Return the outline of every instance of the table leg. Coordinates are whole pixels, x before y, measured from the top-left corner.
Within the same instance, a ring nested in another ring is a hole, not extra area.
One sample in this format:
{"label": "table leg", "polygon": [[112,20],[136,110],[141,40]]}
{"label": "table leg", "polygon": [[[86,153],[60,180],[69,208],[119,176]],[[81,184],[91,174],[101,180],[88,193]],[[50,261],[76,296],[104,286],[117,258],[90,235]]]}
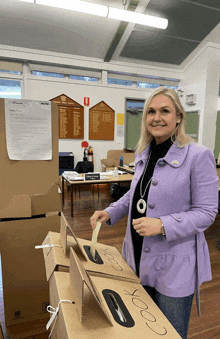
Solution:
{"label": "table leg", "polygon": [[73,217],[73,186],[71,183],[70,187],[71,185],[71,217]]}
{"label": "table leg", "polygon": [[64,207],[64,178],[62,175],[62,199],[63,209]]}

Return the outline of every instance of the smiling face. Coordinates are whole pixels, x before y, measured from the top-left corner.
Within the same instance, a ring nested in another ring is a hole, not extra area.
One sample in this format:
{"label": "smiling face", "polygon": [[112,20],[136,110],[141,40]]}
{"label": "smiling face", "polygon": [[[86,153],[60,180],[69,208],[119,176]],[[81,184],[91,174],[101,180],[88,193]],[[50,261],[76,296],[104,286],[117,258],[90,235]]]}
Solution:
{"label": "smiling face", "polygon": [[175,129],[177,124],[180,120],[176,113],[176,108],[171,100],[167,95],[159,94],[152,98],[152,99],[147,110],[146,115],[146,127],[149,132],[155,139],[157,145],[167,140]]}

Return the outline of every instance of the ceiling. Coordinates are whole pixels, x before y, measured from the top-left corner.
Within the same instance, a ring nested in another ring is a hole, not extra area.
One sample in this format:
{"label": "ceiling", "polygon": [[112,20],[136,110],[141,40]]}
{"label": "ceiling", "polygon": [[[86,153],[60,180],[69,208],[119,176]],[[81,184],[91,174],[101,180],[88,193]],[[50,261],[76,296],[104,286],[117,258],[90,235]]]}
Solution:
{"label": "ceiling", "polygon": [[[177,66],[181,65],[190,54],[207,36],[214,29],[218,29],[214,42],[220,43],[220,0],[127,0],[126,8],[142,13],[159,16],[168,19],[168,26],[166,30],[162,30],[141,25],[129,24],[115,20],[41,5],[13,0],[0,0],[0,45],[8,45],[67,54],[101,59],[106,62],[115,61],[150,64],[169,64]],[[86,0],[89,1],[123,9],[122,0]]]}

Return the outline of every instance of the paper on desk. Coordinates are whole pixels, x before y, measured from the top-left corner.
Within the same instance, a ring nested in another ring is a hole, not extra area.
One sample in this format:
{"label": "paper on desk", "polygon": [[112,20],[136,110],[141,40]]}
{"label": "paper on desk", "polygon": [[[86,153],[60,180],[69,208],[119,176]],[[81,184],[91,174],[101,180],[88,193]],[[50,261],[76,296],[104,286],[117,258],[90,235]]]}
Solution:
{"label": "paper on desk", "polygon": [[67,179],[71,181],[84,181],[84,177],[80,176],[68,176],[70,175],[66,176]]}
{"label": "paper on desk", "polygon": [[45,101],[41,101],[10,99],[5,99],[5,113],[6,135],[6,140],[8,156],[12,160],[52,160],[52,135],[51,112],[51,102]]}
{"label": "paper on desk", "polygon": [[70,175],[74,176],[77,176],[78,174],[78,172],[72,171],[65,171],[62,173],[66,176],[72,176]]}
{"label": "paper on desk", "polygon": [[96,227],[93,231],[91,243],[90,251],[93,258],[94,260],[95,258],[95,249],[96,245],[99,232],[101,227],[101,223],[99,222],[97,222]]}

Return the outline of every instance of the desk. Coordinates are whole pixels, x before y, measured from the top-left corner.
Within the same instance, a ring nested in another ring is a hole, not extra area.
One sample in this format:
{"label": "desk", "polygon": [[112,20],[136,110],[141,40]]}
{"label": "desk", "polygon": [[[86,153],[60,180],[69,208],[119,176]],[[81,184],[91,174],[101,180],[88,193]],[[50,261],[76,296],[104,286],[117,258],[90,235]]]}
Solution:
{"label": "desk", "polygon": [[[130,183],[132,181],[133,177],[133,175],[131,174],[121,174],[123,175],[118,175],[118,177],[113,177],[112,175],[108,175],[106,179],[96,180],[91,180],[83,181],[85,180],[73,181],[69,180],[65,175],[62,175],[62,201],[64,207],[64,181],[66,180],[69,184],[71,188],[71,217],[73,217],[73,186],[82,185],[96,184],[115,183],[122,183],[126,182]],[[84,174],[82,174],[80,176],[84,177]]]}
{"label": "desk", "polygon": [[130,167],[118,166],[118,169],[125,172],[132,174],[136,173],[135,172],[133,168],[134,167]]}

